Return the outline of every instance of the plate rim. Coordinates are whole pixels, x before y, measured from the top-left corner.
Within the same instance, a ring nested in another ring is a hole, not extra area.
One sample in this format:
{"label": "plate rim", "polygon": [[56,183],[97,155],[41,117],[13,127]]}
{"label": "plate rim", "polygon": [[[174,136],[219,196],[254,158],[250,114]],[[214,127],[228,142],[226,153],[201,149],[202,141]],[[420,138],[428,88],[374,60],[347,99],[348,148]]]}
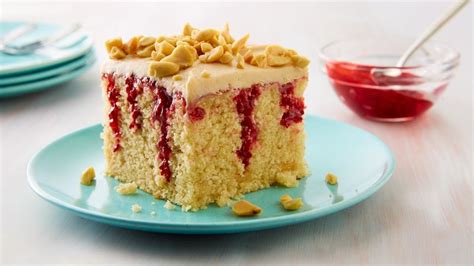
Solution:
{"label": "plate rim", "polygon": [[[85,43],[85,47],[74,52],[67,56],[53,60],[45,62],[40,62],[26,66],[19,66],[8,69],[0,70],[0,76],[9,74],[18,73],[18,74],[33,70],[35,70],[52,65],[65,62],[66,61],[71,60],[85,53],[93,47],[94,43],[90,33],[83,28],[79,29],[83,34],[85,38],[82,42]],[[36,24],[40,25],[44,25],[55,26],[61,28],[62,24],[49,23],[44,22]],[[1,21],[0,24],[5,23],[21,23],[25,22],[16,20],[14,21]]]}
{"label": "plate rim", "polygon": [[205,234],[228,233],[234,233],[250,231],[254,231],[301,223],[334,213],[355,205],[368,198],[385,185],[392,176],[396,166],[396,160],[394,155],[389,146],[376,136],[368,131],[338,120],[328,119],[313,115],[305,115],[305,119],[325,120],[334,123],[340,124],[365,133],[369,135],[372,139],[376,141],[384,148],[389,160],[384,170],[375,183],[355,197],[321,208],[317,208],[303,212],[280,216],[256,219],[237,221],[227,221],[215,223],[196,224],[190,223],[175,223],[155,221],[135,220],[123,217],[119,217],[82,208],[73,205],[65,202],[51,195],[42,189],[37,181],[34,177],[33,168],[40,155],[48,148],[63,140],[93,129],[97,127],[102,127],[101,123],[91,125],[72,132],[62,136],[47,144],[32,156],[27,165],[26,173],[29,186],[40,197],[53,204],[82,217],[103,223],[132,229],[159,232],[168,232],[186,234]]}
{"label": "plate rim", "polygon": [[[7,81],[6,85],[0,82],[0,90],[6,88],[14,86],[31,83],[32,82],[40,82],[44,80],[58,76],[62,74],[66,74],[86,65],[90,62],[95,61],[95,53],[94,49],[91,49],[82,54],[78,57],[59,64],[54,64],[59,66],[54,67],[54,65],[51,65],[53,68],[45,70],[40,69],[34,73],[19,73],[19,75],[12,76],[8,77],[2,77],[2,82]],[[27,80],[21,80],[21,78],[27,78]],[[61,73],[65,71],[67,73]]]}
{"label": "plate rim", "polygon": [[[94,65],[96,61],[95,57],[91,61],[84,64],[66,73],[57,75],[38,81],[33,81],[25,83],[14,85],[7,87],[0,88],[0,99],[3,99],[46,90],[53,88],[57,85],[67,82],[74,79],[78,77],[84,73],[88,70]],[[48,85],[43,84],[48,81]]]}

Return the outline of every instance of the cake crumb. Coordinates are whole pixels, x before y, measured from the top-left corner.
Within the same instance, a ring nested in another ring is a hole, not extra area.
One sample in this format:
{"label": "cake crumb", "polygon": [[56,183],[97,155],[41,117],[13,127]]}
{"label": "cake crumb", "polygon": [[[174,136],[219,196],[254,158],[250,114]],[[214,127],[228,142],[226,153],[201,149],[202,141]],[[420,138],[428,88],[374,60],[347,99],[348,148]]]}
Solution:
{"label": "cake crumb", "polygon": [[80,183],[84,185],[88,186],[92,185],[93,181],[95,178],[95,171],[93,167],[89,167],[82,173]]}
{"label": "cake crumb", "polygon": [[120,194],[122,195],[126,195],[135,194],[137,190],[137,186],[136,183],[132,182],[130,183],[121,183],[116,187],[116,191]]}
{"label": "cake crumb", "polygon": [[232,208],[232,212],[237,216],[254,216],[260,213],[262,210],[261,208],[245,200],[240,200],[234,204]]}
{"label": "cake crumb", "polygon": [[287,194],[284,195],[280,197],[280,202],[284,209],[290,211],[292,211],[297,210],[303,206],[303,202],[301,198],[298,198],[294,199],[290,196]]}
{"label": "cake crumb", "polygon": [[165,208],[169,210],[173,210],[177,207],[175,205],[168,200],[164,205],[164,209]]}
{"label": "cake crumb", "polygon": [[138,204],[133,204],[131,208],[134,213],[138,213],[142,211],[142,206],[141,206]]}
{"label": "cake crumb", "polygon": [[151,205],[155,205],[156,203],[157,202],[153,201],[152,200]]}
{"label": "cake crumb", "polygon": [[156,212],[155,211],[151,211],[150,215],[151,214],[153,216],[157,215],[156,214]]}
{"label": "cake crumb", "polygon": [[338,183],[337,178],[337,176],[331,173],[328,173],[325,177],[325,179],[326,183],[327,183],[331,185],[336,185]]}

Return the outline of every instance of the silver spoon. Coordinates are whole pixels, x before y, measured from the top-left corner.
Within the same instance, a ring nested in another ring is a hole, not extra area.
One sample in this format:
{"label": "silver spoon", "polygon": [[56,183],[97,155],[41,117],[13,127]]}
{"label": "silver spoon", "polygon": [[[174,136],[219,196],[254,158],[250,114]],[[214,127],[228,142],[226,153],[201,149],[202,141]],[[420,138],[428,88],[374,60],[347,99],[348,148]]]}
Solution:
{"label": "silver spoon", "polygon": [[[444,14],[440,17],[421,35],[415,40],[403,54],[396,63],[396,67],[403,67],[416,50],[418,49],[437,32],[467,4],[471,0],[459,0]],[[376,77],[381,75],[391,77],[397,77],[401,75],[401,71],[396,68],[391,68],[375,71],[376,72],[384,72],[382,73],[371,73]]]}

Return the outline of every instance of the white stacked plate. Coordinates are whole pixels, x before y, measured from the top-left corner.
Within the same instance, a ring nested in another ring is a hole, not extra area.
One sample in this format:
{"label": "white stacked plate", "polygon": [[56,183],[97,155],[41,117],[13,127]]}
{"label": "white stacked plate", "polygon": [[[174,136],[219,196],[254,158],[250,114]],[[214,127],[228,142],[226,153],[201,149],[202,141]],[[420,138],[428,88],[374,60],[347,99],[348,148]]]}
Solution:
{"label": "white stacked plate", "polygon": [[[55,43],[41,48],[29,54],[23,55],[11,55],[0,51],[0,98],[5,98],[43,90],[76,78],[82,74],[94,64],[95,58],[92,39],[86,32],[80,29]],[[41,23],[37,23],[33,30],[26,33],[13,41],[8,45],[18,46],[46,38],[57,32],[62,30],[65,26]],[[25,24],[22,22],[0,22],[0,39],[11,32]]]}

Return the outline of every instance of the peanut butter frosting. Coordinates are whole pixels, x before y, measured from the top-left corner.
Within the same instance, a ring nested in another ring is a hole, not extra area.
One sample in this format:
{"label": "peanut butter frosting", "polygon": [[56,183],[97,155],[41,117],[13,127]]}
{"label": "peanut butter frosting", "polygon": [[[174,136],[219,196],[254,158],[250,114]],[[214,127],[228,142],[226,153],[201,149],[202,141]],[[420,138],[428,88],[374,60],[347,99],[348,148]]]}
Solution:
{"label": "peanut butter frosting", "polygon": [[228,25],[221,31],[213,29],[198,30],[186,23],[182,35],[153,37],[135,36],[124,44],[119,37],[106,42],[106,48],[111,60],[105,63],[102,68],[102,73],[114,73],[122,75],[134,74],[141,77],[147,76],[156,80],[158,84],[166,88],[171,92],[180,91],[188,102],[192,102],[205,95],[236,88],[246,88],[258,83],[280,82],[285,83],[295,79],[307,76],[308,59],[299,55],[293,50],[276,45],[256,46],[247,46],[248,34],[237,40],[230,35]]}

